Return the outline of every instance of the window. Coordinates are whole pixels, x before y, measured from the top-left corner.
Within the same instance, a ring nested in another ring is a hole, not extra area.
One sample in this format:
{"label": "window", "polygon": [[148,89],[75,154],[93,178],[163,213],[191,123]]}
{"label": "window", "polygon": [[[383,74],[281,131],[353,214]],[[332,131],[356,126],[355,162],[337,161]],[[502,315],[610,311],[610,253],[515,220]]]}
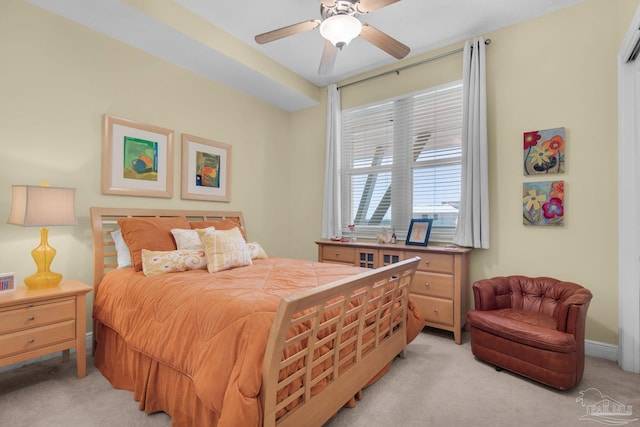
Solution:
{"label": "window", "polygon": [[342,197],[342,223],[346,229],[347,224],[355,224],[358,236],[373,238],[382,227],[395,231],[400,238],[404,238],[411,218],[434,218],[430,241],[451,241],[457,222],[460,197],[461,173],[462,93],[462,82],[456,82],[410,95],[342,111],[341,185]]}

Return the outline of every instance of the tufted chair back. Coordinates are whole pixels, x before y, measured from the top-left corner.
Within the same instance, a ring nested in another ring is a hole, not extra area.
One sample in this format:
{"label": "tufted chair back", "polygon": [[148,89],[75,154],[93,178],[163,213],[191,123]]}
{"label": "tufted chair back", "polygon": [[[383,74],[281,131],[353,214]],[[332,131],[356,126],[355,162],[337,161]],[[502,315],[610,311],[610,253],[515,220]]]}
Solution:
{"label": "tufted chair back", "polygon": [[584,304],[589,302],[592,296],[590,291],[575,283],[562,281],[548,277],[539,277],[535,278],[515,275],[506,277],[498,277],[477,281],[473,286],[475,305],[476,309],[483,310],[492,310],[508,308],[530,311],[550,316],[556,320],[558,330],[567,332],[567,322],[570,306],[574,304]]}

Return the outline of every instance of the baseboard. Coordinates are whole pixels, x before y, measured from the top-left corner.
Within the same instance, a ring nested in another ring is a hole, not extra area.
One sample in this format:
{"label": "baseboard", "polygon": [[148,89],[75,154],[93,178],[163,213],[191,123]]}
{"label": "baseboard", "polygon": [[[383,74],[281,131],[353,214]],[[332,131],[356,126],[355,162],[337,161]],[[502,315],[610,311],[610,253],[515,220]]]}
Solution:
{"label": "baseboard", "polygon": [[618,346],[590,340],[585,340],[585,354],[588,356],[601,358],[618,362]]}
{"label": "baseboard", "polygon": [[[18,368],[26,365],[44,361],[50,359],[60,356],[61,352],[55,352],[50,354],[27,360],[10,365],[5,366],[0,368],[0,372],[3,372]],[[92,332],[88,332],[86,335],[85,344],[87,350],[87,354],[91,354],[92,348]],[[70,353],[75,353],[75,349],[73,347],[70,351]]]}

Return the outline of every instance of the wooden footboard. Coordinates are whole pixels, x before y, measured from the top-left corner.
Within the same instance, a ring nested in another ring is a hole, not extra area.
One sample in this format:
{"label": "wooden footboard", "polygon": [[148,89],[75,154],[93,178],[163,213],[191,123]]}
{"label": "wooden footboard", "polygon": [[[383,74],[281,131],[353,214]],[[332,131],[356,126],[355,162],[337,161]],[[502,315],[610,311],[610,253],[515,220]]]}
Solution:
{"label": "wooden footboard", "polygon": [[[262,376],[261,400],[265,427],[280,426],[321,425],[329,419],[353,396],[406,347],[408,294],[408,289],[420,258],[413,258],[314,289],[286,297],[280,303],[266,350]],[[288,396],[280,401],[279,396]]]}

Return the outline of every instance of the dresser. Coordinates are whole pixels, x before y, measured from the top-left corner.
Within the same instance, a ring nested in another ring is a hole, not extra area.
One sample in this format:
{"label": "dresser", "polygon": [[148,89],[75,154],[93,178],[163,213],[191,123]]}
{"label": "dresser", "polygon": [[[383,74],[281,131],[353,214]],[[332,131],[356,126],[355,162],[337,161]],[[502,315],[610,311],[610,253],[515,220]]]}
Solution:
{"label": "dresser", "polygon": [[78,281],[62,281],[58,287],[43,289],[30,289],[25,286],[19,286],[13,291],[0,293],[0,366],[9,365],[55,352],[62,351],[63,362],[69,360],[69,350],[73,348],[76,352],[76,366],[78,378],[86,377],[86,294],[94,288]]}
{"label": "dresser", "polygon": [[455,343],[460,344],[470,299],[469,276],[469,261],[471,249],[465,248],[453,248],[434,246],[410,246],[402,244],[381,244],[363,241],[349,242],[338,242],[327,240],[315,241],[318,246],[318,261],[359,266],[367,268],[376,268],[414,257],[422,258],[410,287],[410,297],[421,311],[427,326],[453,332]]}

